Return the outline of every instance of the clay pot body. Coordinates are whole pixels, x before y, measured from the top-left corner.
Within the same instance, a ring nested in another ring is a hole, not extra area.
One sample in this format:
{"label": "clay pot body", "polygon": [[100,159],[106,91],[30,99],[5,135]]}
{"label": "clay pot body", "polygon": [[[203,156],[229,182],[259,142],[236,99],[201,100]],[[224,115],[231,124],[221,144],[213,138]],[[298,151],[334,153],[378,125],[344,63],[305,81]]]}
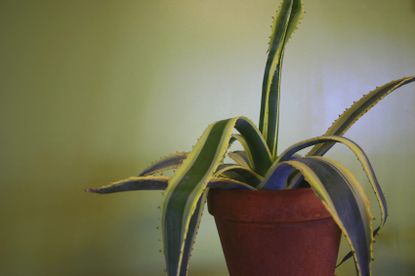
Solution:
{"label": "clay pot body", "polygon": [[338,253],[340,237],[340,231],[321,202],[310,188],[276,191],[217,190],[209,190],[208,201],[208,209],[215,219],[230,276],[333,276]]}

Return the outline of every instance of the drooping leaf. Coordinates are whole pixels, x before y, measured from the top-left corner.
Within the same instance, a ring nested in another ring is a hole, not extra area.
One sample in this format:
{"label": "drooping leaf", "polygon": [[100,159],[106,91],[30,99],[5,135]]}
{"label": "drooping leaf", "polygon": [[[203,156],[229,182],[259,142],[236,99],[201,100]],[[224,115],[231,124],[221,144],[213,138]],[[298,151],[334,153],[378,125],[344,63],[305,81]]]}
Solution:
{"label": "drooping leaf", "polygon": [[260,190],[262,189],[267,190],[279,190],[287,188],[287,185],[289,177],[296,169],[293,167],[283,162],[280,162],[272,166],[268,173],[264,178],[263,182],[258,185],[257,189]]}
{"label": "drooping leaf", "polygon": [[[415,76],[410,76],[395,80],[378,87],[352,104],[349,108],[345,110],[326,132],[323,136],[332,136],[330,135],[342,136],[352,125],[381,100],[394,91],[402,86],[410,83],[415,81]],[[333,143],[325,143],[323,144],[319,144],[312,148],[308,154],[308,156],[321,156],[325,154],[333,145]]]}
{"label": "drooping leaf", "polygon": [[[373,221],[373,216],[371,212],[370,203],[361,185],[350,171],[340,163],[334,160],[331,160],[327,158],[319,157],[311,157],[311,158],[319,160],[324,163],[325,163],[341,173],[345,177],[347,178],[349,183],[353,186],[354,189],[352,189],[358,196],[363,195],[362,200],[357,202],[361,211],[366,213],[369,220],[371,217]],[[370,240],[369,249],[370,247],[370,261],[374,260],[373,255],[373,248],[375,237],[381,226],[379,226],[373,231],[373,225],[370,221],[369,225],[369,229],[367,231],[367,236]],[[350,258],[354,256],[354,252],[352,250],[340,261],[343,262]],[[370,262],[369,264],[369,273],[370,271]]]}
{"label": "drooping leaf", "polygon": [[185,240],[183,256],[182,263],[179,275],[187,275],[187,272],[192,249],[197,233],[200,223],[204,208],[204,203],[205,205],[206,199],[207,191],[202,194],[197,203],[195,210],[190,219],[189,226]]}
{"label": "drooping leaf", "polygon": [[[279,159],[274,163],[277,164],[282,161],[290,160],[294,154],[299,151],[308,147],[320,144],[328,143],[340,143],[346,146],[355,155],[367,177],[372,188],[376,196],[380,210],[381,218],[379,225],[376,229],[376,234],[383,225],[384,225],[388,216],[388,212],[387,203],[383,192],[380,186],[376,176],[373,168],[369,159],[361,147],[351,140],[347,138],[339,136],[320,136],[304,140],[299,142],[291,146],[284,151],[279,157]],[[269,170],[272,171],[273,167]]]}
{"label": "drooping leaf", "polygon": [[135,176],[125,179],[121,180],[111,183],[107,185],[96,188],[89,188],[85,190],[88,192],[103,194],[114,193],[119,192],[139,190],[164,190],[167,186],[168,181],[170,177],[164,176]]}
{"label": "drooping leaf", "polygon": [[[107,194],[121,192],[143,190],[164,190],[167,188],[169,177],[165,176],[147,176],[141,177],[133,176],[107,185],[96,188],[89,188],[85,190],[88,192],[102,194]],[[209,188],[220,189],[248,189],[252,190],[256,188],[251,185],[241,181],[229,178],[223,177],[214,177],[209,181],[208,186]]]}
{"label": "drooping leaf", "polygon": [[[278,190],[291,188],[289,186],[290,180],[292,176],[296,171],[299,177],[301,174],[293,167],[288,165],[281,161],[281,156],[275,160],[273,164],[268,171],[263,180],[256,188],[259,190],[263,189],[268,190]],[[283,161],[294,159],[303,158],[297,154],[292,154]]]}
{"label": "drooping leaf", "polygon": [[197,207],[197,203],[200,198],[206,189],[207,184],[213,176],[217,168],[222,161],[226,153],[232,136],[232,132],[234,128],[243,136],[248,146],[253,159],[255,169],[258,174],[265,173],[271,164],[270,155],[266,145],[257,128],[248,120],[244,117],[235,117],[237,118],[219,121],[208,127],[191,152],[172,178],[169,182],[163,207],[162,222],[163,237],[168,276],[177,276],[182,271],[184,255],[184,247],[186,243],[186,237],[194,235],[188,233],[190,221],[193,214]]}
{"label": "drooping leaf", "polygon": [[282,2],[281,6],[277,13],[273,22],[268,55],[265,69],[262,89],[261,106],[259,126],[260,130],[265,138],[273,156],[275,156],[277,151],[278,135],[279,111],[280,86],[282,62],[285,44],[302,17],[303,11],[301,1],[297,0],[287,0]]}
{"label": "drooping leaf", "polygon": [[188,153],[184,152],[177,152],[175,153],[170,155],[156,162],[147,168],[142,171],[139,175],[140,176],[151,175],[157,173],[162,172],[166,170],[173,169],[177,168],[183,161],[186,157]]}
{"label": "drooping leaf", "polygon": [[344,235],[352,250],[358,274],[361,276],[366,276],[370,275],[370,264],[372,257],[372,247],[373,243],[372,228],[372,215],[369,206],[369,201],[357,181],[347,169],[324,159],[316,159],[315,156],[282,162],[299,170],[322,201],[325,206]]}

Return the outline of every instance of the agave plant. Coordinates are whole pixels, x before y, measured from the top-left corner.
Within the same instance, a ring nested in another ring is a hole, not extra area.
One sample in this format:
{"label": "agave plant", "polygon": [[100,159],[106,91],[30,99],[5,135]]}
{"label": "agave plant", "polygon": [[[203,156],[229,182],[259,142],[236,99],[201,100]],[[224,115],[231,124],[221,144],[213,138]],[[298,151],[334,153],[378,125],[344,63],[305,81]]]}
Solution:
{"label": "agave plant", "polygon": [[[162,209],[162,232],[167,274],[171,276],[186,275],[191,251],[204,206],[208,189],[224,189],[275,190],[311,187],[322,202],[337,224],[352,250],[343,260],[353,256],[358,275],[371,275],[370,267],[373,256],[373,245],[375,237],[386,221],[388,214],[386,201],[368,157],[358,145],[343,135],[356,121],[382,99],[398,88],[415,80],[415,76],[406,77],[392,81],[376,88],[351,105],[339,117],[322,136],[311,138],[297,143],[279,153],[278,140],[281,71],[285,45],[303,17],[303,6],[300,0],[283,0],[274,18],[263,80],[259,127],[246,117],[242,116],[221,120],[209,125],[190,152],[177,152],[162,159],[144,170],[138,175],[98,188],[92,188],[87,191],[101,194],[137,190],[165,190],[165,197]],[[376,196],[380,212],[380,219],[378,225],[373,225],[373,216],[367,196],[361,184],[348,169],[338,162],[322,156],[337,143],[343,144],[354,154],[361,165]],[[243,150],[230,152],[230,145],[235,142],[241,143]],[[302,156],[296,152],[312,146],[306,155]],[[164,176],[163,172],[175,170],[171,177]],[[234,161],[229,163],[223,162],[226,154]]]}

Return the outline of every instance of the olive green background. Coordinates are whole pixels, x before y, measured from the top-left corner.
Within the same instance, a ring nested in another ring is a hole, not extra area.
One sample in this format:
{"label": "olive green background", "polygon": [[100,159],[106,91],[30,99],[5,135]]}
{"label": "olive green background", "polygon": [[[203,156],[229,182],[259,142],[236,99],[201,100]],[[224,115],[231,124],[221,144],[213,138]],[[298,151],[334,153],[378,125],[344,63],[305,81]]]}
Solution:
{"label": "olive green background", "polygon": [[[101,196],[84,193],[83,188],[104,184],[135,174],[150,162],[176,150],[189,150],[208,123],[243,113],[257,122],[259,111],[259,100],[269,27],[277,2],[272,0],[252,1],[195,1],[0,1],[0,169],[0,275],[163,275],[163,257],[159,252],[159,205],[162,199],[161,192],[135,192]],[[365,92],[387,81],[415,73],[415,2],[411,0],[359,1],[307,0],[305,4],[307,13],[303,23],[288,44],[284,65],[280,145],[285,147],[301,139],[322,134],[339,113]],[[375,275],[415,275],[415,269],[415,184],[415,85],[411,84],[387,98],[360,121],[346,135],[367,150],[389,199],[391,217],[376,245]],[[213,221],[206,211],[193,255],[189,275],[228,275]],[[362,176],[352,156],[340,147],[332,152],[331,157],[340,158]],[[353,261],[338,269],[338,275],[353,275]]]}

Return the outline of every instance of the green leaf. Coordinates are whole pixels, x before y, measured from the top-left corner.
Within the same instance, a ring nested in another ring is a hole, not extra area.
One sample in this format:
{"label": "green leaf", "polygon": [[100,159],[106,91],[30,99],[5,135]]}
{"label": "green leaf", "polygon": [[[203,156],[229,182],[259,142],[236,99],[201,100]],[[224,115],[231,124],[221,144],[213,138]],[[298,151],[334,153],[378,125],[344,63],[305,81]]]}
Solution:
{"label": "green leaf", "polygon": [[259,185],[262,181],[263,177],[256,173],[252,170],[249,168],[243,166],[232,164],[222,164],[215,173],[216,176],[221,176],[232,179],[241,181],[245,183],[249,183],[251,186],[255,187]]}
{"label": "green leaf", "polygon": [[182,269],[184,254],[184,247],[186,243],[186,237],[191,236],[188,232],[191,218],[197,207],[197,203],[200,198],[206,189],[207,184],[213,176],[217,168],[222,161],[225,155],[232,137],[232,132],[235,127],[244,138],[253,160],[255,170],[258,174],[265,173],[271,163],[270,155],[266,145],[257,128],[248,120],[244,117],[238,117],[230,119],[219,121],[208,127],[191,152],[172,178],[170,179],[167,190],[166,197],[163,207],[162,224],[167,270],[168,276],[177,275]]}
{"label": "green leaf", "polygon": [[170,169],[174,169],[178,167],[183,161],[186,157],[188,153],[184,152],[176,152],[176,153],[169,155],[154,163],[139,174],[139,176],[151,175],[157,173],[163,172]]}
{"label": "green leaf", "polygon": [[290,166],[283,162],[280,162],[271,167],[271,168],[267,174],[264,178],[263,182],[258,185],[257,188],[259,190],[263,189],[266,190],[279,190],[287,188],[287,184],[289,177],[292,173],[296,171],[296,169],[291,166]]}
{"label": "green leaf", "polygon": [[[108,185],[103,186],[96,188],[89,188],[85,190],[88,192],[102,194],[106,194],[120,192],[142,190],[164,190],[167,188],[169,177],[165,176],[147,176],[141,177],[134,176],[118,181],[114,182]],[[222,189],[248,189],[252,190],[256,188],[251,185],[241,181],[229,178],[223,177],[214,177],[209,181],[208,186],[209,188]]]}
{"label": "green leaf", "polygon": [[252,160],[252,170],[261,175],[265,175],[271,165],[272,161],[272,156],[270,151],[267,145],[258,128],[247,117],[241,116],[237,119],[235,127],[241,135],[238,135],[244,139],[242,145],[247,156],[249,160]]}
{"label": "green leaf", "polygon": [[164,176],[134,176],[126,179],[120,180],[98,188],[89,188],[85,190],[88,192],[103,194],[113,193],[120,192],[138,190],[164,190],[167,186],[168,181],[170,177]]}
{"label": "green leaf", "polygon": [[319,157],[308,157],[295,160],[286,161],[282,162],[291,166],[300,171],[316,193],[339,227],[344,235],[352,250],[356,265],[357,270],[359,275],[364,276],[370,275],[370,264],[372,257],[373,250],[372,221],[372,215],[370,210],[369,201],[361,186],[349,171],[341,165],[325,158]]}
{"label": "green leaf", "polygon": [[[334,144],[336,143],[340,143],[346,146],[355,155],[367,177],[372,188],[376,196],[381,215],[381,219],[378,227],[376,233],[378,232],[380,228],[384,225],[388,216],[388,212],[387,203],[384,194],[378,181],[373,168],[369,159],[361,147],[351,140],[347,138],[339,136],[322,136],[304,140],[299,142],[291,146],[284,151],[279,157],[279,159],[274,163],[277,164],[282,161],[290,160],[294,154],[299,151],[308,147],[329,142]],[[269,170],[272,171],[274,166]]]}
{"label": "green leaf", "polygon": [[242,166],[249,167],[249,161],[248,157],[244,151],[231,151],[233,152],[229,152],[228,155],[233,161]]}
{"label": "green leaf", "polygon": [[278,137],[279,111],[280,85],[283,54],[285,45],[289,37],[293,32],[300,20],[303,14],[302,2],[298,0],[284,0],[273,22],[268,55],[264,75],[262,90],[261,106],[259,126],[260,130],[265,138],[273,156],[275,156],[277,151]]}
{"label": "green leaf", "polygon": [[207,195],[207,191],[202,194],[197,203],[195,210],[191,217],[189,224],[189,228],[186,235],[185,240],[183,257],[179,275],[187,275],[187,272],[189,264],[190,257],[192,249],[196,236],[200,223],[204,208],[204,203],[205,205]]}
{"label": "green leaf", "polygon": [[240,117],[235,127],[240,133],[240,135],[235,134],[231,137],[236,138],[239,143],[243,146],[246,157],[247,156],[249,167],[254,171],[261,175],[265,175],[271,164],[272,160],[272,156],[266,143],[258,129],[248,118],[244,117]]}
{"label": "green leaf", "polygon": [[[323,136],[329,136],[333,135],[340,136],[344,134],[352,125],[381,100],[394,91],[402,86],[410,83],[415,81],[415,76],[408,76],[410,77],[405,77],[398,80],[394,80],[375,89],[357,101],[352,104],[349,108],[345,110],[326,132]],[[333,145],[333,143],[324,143],[316,146],[312,148],[308,154],[310,156],[321,156],[325,154]]]}
{"label": "green leaf", "polygon": [[213,177],[208,183],[208,188],[213,189],[241,189],[256,190],[255,186],[249,183],[243,182],[239,180],[229,178],[225,177]]}
{"label": "green leaf", "polygon": [[255,165],[254,166],[254,161],[252,155],[249,151],[249,147],[243,136],[238,134],[233,134],[232,138],[239,142],[239,143],[244,149],[243,151],[239,151],[241,152],[237,155],[236,156],[234,155],[230,152],[229,151],[228,156],[232,156],[236,157],[238,161],[244,164],[246,164],[247,167],[250,168],[254,169]]}

